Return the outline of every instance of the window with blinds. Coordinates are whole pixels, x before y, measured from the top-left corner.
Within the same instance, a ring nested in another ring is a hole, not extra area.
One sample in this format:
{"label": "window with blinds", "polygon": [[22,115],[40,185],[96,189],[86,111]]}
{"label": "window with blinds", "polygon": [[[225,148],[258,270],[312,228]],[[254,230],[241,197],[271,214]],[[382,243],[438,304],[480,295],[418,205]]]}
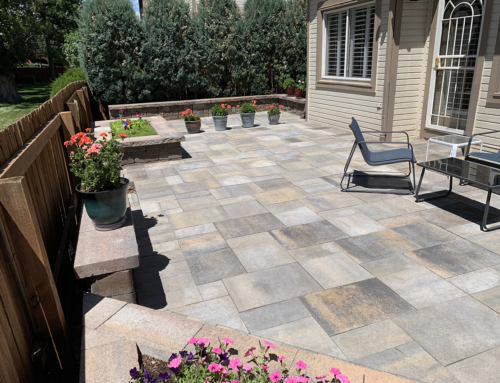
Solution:
{"label": "window with blinds", "polygon": [[375,15],[375,4],[367,6],[346,9],[336,12],[326,13],[324,19],[324,41],[325,57],[323,76],[328,77],[361,78],[371,78],[371,72],[373,49],[373,42]]}

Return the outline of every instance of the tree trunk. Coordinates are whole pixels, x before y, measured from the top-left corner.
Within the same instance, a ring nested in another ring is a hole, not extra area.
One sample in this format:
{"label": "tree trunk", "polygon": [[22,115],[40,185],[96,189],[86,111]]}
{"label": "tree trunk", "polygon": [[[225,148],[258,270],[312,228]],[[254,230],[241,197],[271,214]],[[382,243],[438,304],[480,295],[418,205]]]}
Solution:
{"label": "tree trunk", "polygon": [[16,103],[22,101],[22,98],[18,92],[14,79],[14,75],[7,76],[3,75],[0,75],[0,102]]}
{"label": "tree trunk", "polygon": [[55,81],[55,72],[54,68],[53,55],[51,42],[49,37],[46,37],[45,40],[48,59],[49,71],[49,77],[50,81]]}

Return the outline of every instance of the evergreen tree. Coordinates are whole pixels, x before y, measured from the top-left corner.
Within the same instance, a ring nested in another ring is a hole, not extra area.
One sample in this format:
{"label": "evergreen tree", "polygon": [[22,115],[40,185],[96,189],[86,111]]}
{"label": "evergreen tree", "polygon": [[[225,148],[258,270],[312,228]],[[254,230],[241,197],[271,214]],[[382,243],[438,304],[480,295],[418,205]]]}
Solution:
{"label": "evergreen tree", "polygon": [[284,30],[286,29],[285,20],[285,4],[284,0],[247,0],[244,7],[245,41],[245,50],[247,57],[248,65],[247,86],[250,94],[266,94],[272,92],[276,92],[278,85],[278,81],[284,70],[284,62],[283,58],[284,50]]}
{"label": "evergreen tree", "polygon": [[291,77],[297,81],[306,81],[307,61],[307,10],[308,0],[287,0],[286,11],[286,23],[284,43],[284,57],[286,64],[286,73]]}
{"label": "evergreen tree", "polygon": [[84,70],[89,83],[97,99],[105,103],[130,103],[151,100],[151,95],[144,83],[142,48],[143,33],[142,26],[129,0],[86,0],[83,5],[79,20],[79,55],[80,65]]}
{"label": "evergreen tree", "polygon": [[214,97],[225,96],[232,96],[237,94],[237,84],[233,76],[237,63],[235,59],[238,55],[236,27],[240,21],[240,12],[235,0],[200,0],[198,7],[198,11],[195,16],[196,24],[196,36],[199,44],[200,80],[201,89],[203,89],[206,96]]}
{"label": "evergreen tree", "polygon": [[145,9],[143,21],[145,25],[145,40],[143,48],[143,56],[147,59],[145,65],[145,77],[147,86],[156,101],[170,99],[188,98],[189,93],[198,90],[198,62],[194,32],[194,27],[189,6],[185,0],[150,0]]}

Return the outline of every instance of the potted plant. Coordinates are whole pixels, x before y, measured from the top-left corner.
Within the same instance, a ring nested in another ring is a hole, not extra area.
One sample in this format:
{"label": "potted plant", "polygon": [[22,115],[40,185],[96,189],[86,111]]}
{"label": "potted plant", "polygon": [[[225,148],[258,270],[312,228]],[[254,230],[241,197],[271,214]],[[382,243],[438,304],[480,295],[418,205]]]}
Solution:
{"label": "potted plant", "polygon": [[295,97],[298,98],[302,98],[302,93],[305,89],[305,84],[301,81],[299,80],[297,84],[295,86]]}
{"label": "potted plant", "polygon": [[218,104],[213,107],[212,106],[211,112],[213,120],[215,126],[215,130],[220,131],[226,130],[227,126],[227,122],[230,105],[222,104]]}
{"label": "potted plant", "polygon": [[[125,221],[127,206],[127,193],[129,180],[120,176],[122,155],[120,142],[114,138],[108,139],[107,133],[101,133],[99,142],[91,139],[90,127],[85,132],[81,132],[72,136],[70,140],[65,142],[65,146],[72,149],[70,153],[70,169],[82,182],[75,187],[82,199],[88,214],[97,230],[111,230],[121,227]],[[122,140],[128,136],[123,133],[119,133]]]}
{"label": "potted plant", "polygon": [[240,114],[241,119],[243,128],[249,128],[254,126],[256,107],[256,99],[255,101],[254,99],[253,104],[249,103],[244,103],[241,105]]}
{"label": "potted plant", "polygon": [[295,91],[295,81],[290,77],[288,77],[284,80],[283,85],[283,86],[286,90],[287,95],[289,96],[293,96]]}
{"label": "potted plant", "polygon": [[276,107],[273,105],[266,107],[268,115],[268,118],[270,125],[278,125],[280,116],[281,114],[281,109],[283,109],[283,105],[278,105],[280,106]]}
{"label": "potted plant", "polygon": [[191,109],[187,108],[185,111],[181,112],[185,122],[185,126],[189,134],[191,134],[200,133],[201,127],[201,117],[192,113]]}

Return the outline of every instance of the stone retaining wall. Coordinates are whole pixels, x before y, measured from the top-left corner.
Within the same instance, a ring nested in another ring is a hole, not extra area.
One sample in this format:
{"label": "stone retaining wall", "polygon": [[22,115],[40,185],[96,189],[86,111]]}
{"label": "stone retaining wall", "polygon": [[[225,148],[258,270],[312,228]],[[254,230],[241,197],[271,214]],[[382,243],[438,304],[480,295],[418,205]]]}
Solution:
{"label": "stone retaining wall", "polygon": [[137,112],[141,112],[143,117],[157,116],[161,116],[167,120],[177,120],[182,119],[182,112],[187,109],[191,109],[198,115],[202,117],[207,117],[211,116],[210,109],[217,104],[228,104],[232,106],[229,114],[236,114],[240,112],[235,106],[247,102],[257,101],[257,111],[265,111],[266,106],[274,105],[276,106],[280,104],[284,106],[284,111],[298,115],[304,118],[305,114],[306,98],[299,99],[281,94],[275,94],[273,95],[268,95],[241,97],[235,97],[204,99],[174,101],[130,104],[114,105],[109,105],[109,119],[119,119],[118,115],[122,109],[124,112],[122,117],[130,118],[135,117]]}

